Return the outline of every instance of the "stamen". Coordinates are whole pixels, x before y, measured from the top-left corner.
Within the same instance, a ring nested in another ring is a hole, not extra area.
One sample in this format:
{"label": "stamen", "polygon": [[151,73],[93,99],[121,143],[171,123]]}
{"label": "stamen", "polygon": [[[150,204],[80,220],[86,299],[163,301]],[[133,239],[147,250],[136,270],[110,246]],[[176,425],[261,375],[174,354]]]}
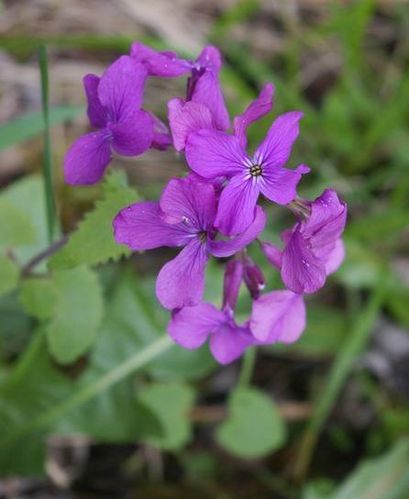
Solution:
{"label": "stamen", "polygon": [[262,166],[258,164],[255,164],[251,166],[249,170],[251,176],[256,177],[261,176],[262,174]]}

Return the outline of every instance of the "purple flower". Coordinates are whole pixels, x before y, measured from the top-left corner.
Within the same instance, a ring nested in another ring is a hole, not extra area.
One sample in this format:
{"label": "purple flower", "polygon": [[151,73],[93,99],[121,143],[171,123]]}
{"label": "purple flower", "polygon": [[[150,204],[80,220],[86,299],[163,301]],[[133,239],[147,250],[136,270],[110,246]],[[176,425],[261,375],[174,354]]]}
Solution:
{"label": "purple flower", "polygon": [[203,302],[193,307],[186,307],[173,313],[172,318],[168,326],[168,331],[173,340],[182,346],[187,349],[195,349],[200,347],[209,339],[211,353],[220,364],[227,364],[235,360],[241,356],[247,347],[253,345],[255,341],[249,329],[247,323],[241,326],[237,325],[230,310],[229,309],[219,310],[213,304]]}
{"label": "purple flower", "polygon": [[304,330],[306,321],[305,305],[302,295],[300,295],[288,290],[280,290],[268,293],[261,296],[253,302],[252,312],[249,326],[252,333],[258,342],[262,344],[279,343],[291,343],[297,340]]}
{"label": "purple flower", "polygon": [[124,156],[133,156],[141,154],[149,148],[154,137],[153,120],[150,114],[141,109],[145,81],[147,74],[145,67],[126,56],[122,56],[106,69],[101,78],[91,74],[84,77],[84,86],[88,102],[88,116],[92,125],[99,130],[82,136],[72,145],[65,156],[64,167],[65,181],[70,184],[92,184],[100,180],[106,168],[111,160],[112,150]]}
{"label": "purple flower", "polygon": [[206,46],[195,61],[181,59],[173,52],[159,52],[136,41],[131,48],[131,56],[137,61],[143,63],[151,76],[176,77],[191,73],[188,79],[186,100],[172,99],[169,104],[169,118],[174,138],[175,147],[178,151],[183,149],[187,131],[191,131],[192,123],[198,121],[199,129],[210,126],[220,130],[228,130],[230,122],[219,79],[219,75],[222,64],[222,60],[220,52],[215,46]]}
{"label": "purple flower", "polygon": [[159,300],[165,308],[172,309],[196,305],[201,301],[203,295],[205,268],[210,255],[221,257],[230,256],[247,245],[257,237],[264,227],[266,219],[263,210],[258,207],[253,223],[240,236],[227,240],[215,240],[216,232],[213,227],[216,210],[216,197],[214,185],[189,178],[170,180],[162,195],[159,202],[147,202],[137,203],[122,210],[115,218],[113,223],[115,238],[118,243],[125,244],[134,250],[143,250],[166,246],[183,248],[179,255],[164,266],[157,277],[156,293]]}
{"label": "purple flower", "polygon": [[251,157],[246,152],[246,127],[271,109],[273,89],[272,85],[266,85],[259,96],[234,123],[235,135],[230,135],[221,131],[205,129],[190,133],[186,145],[186,158],[191,169],[204,178],[213,178],[224,175],[230,179],[221,195],[215,225],[225,235],[238,234],[247,228],[254,220],[254,210],[260,193],[270,200],[280,204],[287,204],[295,198],[297,185],[302,175],[310,170],[302,164],[295,171],[283,168],[290,155],[292,146],[298,135],[299,129],[298,123],[303,113],[291,112],[281,115],[274,121],[265,138]]}
{"label": "purple flower", "polygon": [[134,42],[131,46],[130,55],[134,60],[143,64],[144,64],[148,72],[149,76],[168,77],[178,77],[188,73],[191,69],[191,64],[187,61],[178,57],[175,52],[167,51],[159,52],[139,42]]}
{"label": "purple flower", "polygon": [[306,209],[310,212],[306,219],[301,218],[291,231],[286,231],[281,235],[285,245],[283,252],[269,243],[263,243],[262,247],[267,257],[272,264],[281,269],[281,276],[286,287],[297,293],[313,293],[324,285],[327,275],[337,270],[343,261],[345,252],[341,237],[346,223],[347,209],[346,204],[339,199],[335,191],[327,189],[316,200],[305,204]]}

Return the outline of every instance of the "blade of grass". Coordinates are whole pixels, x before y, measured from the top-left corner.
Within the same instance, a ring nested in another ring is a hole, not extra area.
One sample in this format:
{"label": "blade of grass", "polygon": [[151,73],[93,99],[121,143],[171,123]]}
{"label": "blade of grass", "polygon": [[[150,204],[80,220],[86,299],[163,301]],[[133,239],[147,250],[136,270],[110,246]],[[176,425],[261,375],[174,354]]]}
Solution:
{"label": "blade of grass", "polygon": [[49,111],[49,91],[48,68],[47,48],[44,46],[40,46],[38,54],[41,80],[41,85],[42,107],[44,127],[44,148],[43,171],[45,190],[45,195],[49,243],[52,244],[54,230],[55,218],[55,204],[53,190],[52,161],[51,150],[50,124]]}
{"label": "blade of grass", "polygon": [[293,470],[294,478],[299,481],[303,480],[306,475],[320,432],[332,409],[338,397],[356,358],[364,349],[372,331],[384,299],[389,282],[388,277],[383,276],[378,286],[369,298],[365,307],[363,308],[352,329],[341,348],[329,373],[328,380],[324,386],[319,398],[314,405],[314,411],[312,417],[301,442],[298,454],[296,457]]}
{"label": "blade of grass", "polygon": [[88,384],[81,387],[69,397],[46,412],[35,418],[20,428],[8,433],[2,441],[2,445],[6,445],[34,431],[42,429],[47,427],[64,416],[65,414],[95,397],[132,374],[145,365],[163,353],[174,345],[171,339],[167,335],[163,335],[151,343],[141,350],[129,357],[126,361],[112,369],[96,380]]}
{"label": "blade of grass", "polygon": [[[35,137],[44,131],[44,125],[41,112],[34,111],[24,114],[7,123],[0,125],[0,150],[20,143],[24,141]],[[56,106],[49,109],[49,118],[50,126],[72,120],[84,112],[84,108],[80,106]]]}

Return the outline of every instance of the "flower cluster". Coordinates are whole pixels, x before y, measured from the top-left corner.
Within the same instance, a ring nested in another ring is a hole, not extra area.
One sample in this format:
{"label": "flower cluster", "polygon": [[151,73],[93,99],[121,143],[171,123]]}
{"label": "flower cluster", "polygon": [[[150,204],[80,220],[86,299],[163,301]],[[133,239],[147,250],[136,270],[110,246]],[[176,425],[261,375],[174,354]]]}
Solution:
{"label": "flower cluster", "polygon": [[[137,251],[163,247],[178,247],[181,252],[160,270],[156,284],[156,295],[161,305],[172,312],[167,332],[175,341],[187,349],[196,349],[209,340],[211,353],[221,364],[229,363],[239,357],[251,345],[296,342],[305,327],[305,306],[303,295],[318,291],[324,284],[327,276],[338,268],[345,256],[341,236],[346,222],[347,208],[333,190],[325,190],[317,199],[310,201],[298,197],[296,190],[301,177],[310,171],[304,164],[290,170],[285,166],[299,132],[300,112],[289,112],[276,117],[265,137],[252,154],[247,149],[247,128],[272,110],[274,86],[266,83],[258,96],[241,115],[235,117],[231,126],[219,79],[222,62],[218,48],[207,46],[195,61],[183,59],[173,52],[159,52],[135,42],[128,56],[119,57],[101,76],[87,75],[84,79],[90,124],[98,130],[80,137],[68,150],[64,165],[66,182],[73,184],[92,184],[101,179],[114,153],[129,156],[140,155],[150,148],[165,149],[173,146],[176,151],[184,153],[189,170],[185,178],[171,178],[158,201],[138,202],[121,210],[112,222],[116,242]],[[168,103],[168,127],[143,107],[144,86],[149,77],[187,77],[187,96],[173,98]],[[259,238],[266,224],[266,213],[259,204],[260,197],[286,207],[297,217],[295,225],[281,234],[283,249]],[[206,265],[211,257],[227,259],[225,266],[222,309],[203,301]],[[267,261],[280,271],[285,289],[266,292],[263,272],[247,254],[246,247],[255,240],[259,242]],[[253,300],[250,318],[239,326],[234,317],[240,288],[243,283]]]}

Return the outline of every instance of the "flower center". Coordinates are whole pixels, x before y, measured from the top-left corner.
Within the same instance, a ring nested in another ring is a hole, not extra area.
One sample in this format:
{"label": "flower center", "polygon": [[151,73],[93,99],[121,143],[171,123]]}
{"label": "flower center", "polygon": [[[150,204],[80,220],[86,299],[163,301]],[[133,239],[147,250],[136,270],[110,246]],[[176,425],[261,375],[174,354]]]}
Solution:
{"label": "flower center", "polygon": [[201,231],[198,236],[201,243],[205,243],[207,239],[207,232],[205,231]]}
{"label": "flower center", "polygon": [[251,176],[256,177],[261,176],[262,174],[262,166],[258,164],[255,164],[251,166],[249,170]]}

